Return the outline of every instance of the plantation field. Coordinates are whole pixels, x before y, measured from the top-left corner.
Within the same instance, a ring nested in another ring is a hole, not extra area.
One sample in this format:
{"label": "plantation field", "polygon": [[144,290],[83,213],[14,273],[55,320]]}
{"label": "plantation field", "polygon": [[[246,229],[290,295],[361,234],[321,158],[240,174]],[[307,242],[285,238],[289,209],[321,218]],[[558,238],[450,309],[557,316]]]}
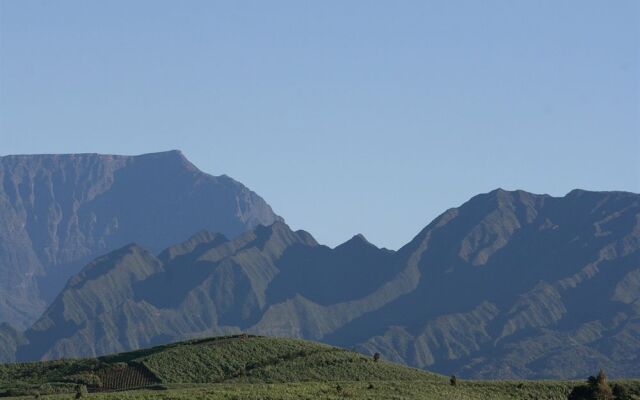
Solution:
{"label": "plantation field", "polygon": [[[48,361],[32,363],[0,365],[0,397],[9,398],[73,399],[79,391],[82,398],[99,399],[346,399],[447,399],[472,400],[511,399],[564,400],[578,382],[560,381],[467,381],[459,379],[456,386],[451,385],[448,377],[411,368],[342,349],[304,340],[239,335],[190,341],[93,359]],[[629,380],[616,382],[626,386],[633,399],[640,400],[640,381]]]}
{"label": "plantation field", "polygon": [[[171,387],[158,390],[141,390],[105,393],[92,393],[82,397],[88,399],[117,400],[187,400],[191,399],[232,400],[255,400],[280,399],[284,400],[311,399],[367,399],[376,400],[407,399],[430,400],[505,400],[510,399],[565,400],[573,384],[569,382],[463,382],[455,387],[450,386],[446,380],[438,381],[381,381],[363,382],[359,381],[339,382],[305,382],[262,384],[247,384],[243,383],[225,384],[191,385],[187,387]],[[61,400],[75,398],[70,394],[60,395],[40,396],[41,399]],[[636,395],[633,399],[640,399]]]}

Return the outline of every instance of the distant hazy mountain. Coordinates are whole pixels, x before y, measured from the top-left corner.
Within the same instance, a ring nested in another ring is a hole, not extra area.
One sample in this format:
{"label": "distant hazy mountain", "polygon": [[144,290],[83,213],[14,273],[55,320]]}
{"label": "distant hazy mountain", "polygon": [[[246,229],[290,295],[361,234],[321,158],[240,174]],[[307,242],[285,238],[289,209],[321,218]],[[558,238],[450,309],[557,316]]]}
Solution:
{"label": "distant hazy mountain", "polygon": [[6,323],[0,323],[0,362],[5,361],[14,361],[18,346],[25,344],[22,334],[17,331]]}
{"label": "distant hazy mountain", "polygon": [[640,195],[630,193],[574,191],[562,198],[499,190],[475,197],[463,205],[445,212],[397,252],[377,248],[359,235],[332,250],[320,245],[305,231],[292,232],[283,222],[258,227],[234,240],[203,231],[157,255],[136,244],[128,245],[97,259],[72,278],[44,315],[24,336],[5,334],[11,344],[19,342],[17,358],[21,360],[101,354],[155,345],[189,337],[240,332],[309,338],[369,352],[381,352],[385,358],[444,373],[477,378],[507,378],[582,377],[602,367],[612,376],[640,376]]}
{"label": "distant hazy mountain", "polygon": [[270,224],[280,219],[262,199],[241,184],[226,176],[214,177],[200,171],[176,151],[137,156],[120,156],[89,154],[0,156],[0,322],[5,321],[18,328],[27,327],[43,312],[48,302],[56,296],[69,277],[77,272],[92,259],[134,241],[153,251],[158,251],[202,229],[217,231],[233,237],[260,224]]}

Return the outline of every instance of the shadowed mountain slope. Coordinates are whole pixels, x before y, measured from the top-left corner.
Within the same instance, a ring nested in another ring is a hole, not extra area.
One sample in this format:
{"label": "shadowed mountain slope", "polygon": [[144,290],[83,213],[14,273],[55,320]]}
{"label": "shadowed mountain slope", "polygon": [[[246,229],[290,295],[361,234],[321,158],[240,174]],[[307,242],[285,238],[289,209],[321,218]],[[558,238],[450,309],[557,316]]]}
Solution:
{"label": "shadowed mountain slope", "polygon": [[68,278],[94,258],[134,241],[155,252],[181,240],[199,230],[206,229],[234,237],[260,224],[268,225],[280,219],[262,199],[241,184],[226,176],[215,177],[200,171],[178,151],[136,156],[120,156],[89,154],[0,156],[0,321],[6,321],[19,328],[28,326],[44,311],[45,307],[59,292]]}
{"label": "shadowed mountain slope", "polygon": [[24,339],[21,333],[17,331],[9,325],[3,322],[0,326],[0,361],[15,361],[15,356],[19,345],[25,344]]}
{"label": "shadowed mountain slope", "polygon": [[[18,359],[34,359],[97,355],[150,346],[196,336],[236,333],[241,331],[260,332],[284,331],[291,336],[322,336],[321,332],[330,332],[342,323],[376,307],[359,299],[363,289],[352,294],[344,289],[319,299],[329,306],[314,302],[320,292],[316,286],[306,284],[294,289],[292,285],[301,280],[299,270],[306,271],[310,280],[329,272],[334,280],[344,280],[343,287],[360,277],[349,270],[349,262],[364,266],[371,260],[386,259],[393,253],[357,239],[333,250],[319,244],[305,231],[294,232],[282,222],[277,222],[268,227],[260,226],[231,241],[218,234],[200,232],[187,241],[167,249],[156,256],[139,246],[132,244],[97,259],[70,280],[65,288],[39,320],[25,334],[31,344],[20,348]],[[365,280],[367,297],[394,278],[389,272],[373,274]],[[333,264],[307,263],[318,255],[345,267],[338,271]],[[301,313],[306,307],[322,309],[326,312]],[[348,306],[347,300],[356,300],[364,304]],[[379,264],[370,266],[371,270],[381,268]]]}
{"label": "shadowed mountain slope", "polygon": [[334,249],[319,245],[307,232],[290,230],[283,222],[258,227],[233,240],[203,231],[157,255],[133,244],[93,261],[71,280],[44,315],[25,335],[28,343],[18,347],[17,357],[22,360],[104,354],[199,336],[240,332],[306,338],[358,349],[366,353],[380,352],[387,359],[448,374],[482,378],[526,378],[581,377],[603,367],[613,376],[638,376],[640,360],[640,195],[630,193],[573,191],[563,198],[499,190],[479,196],[442,214],[398,252],[378,248],[359,235]]}

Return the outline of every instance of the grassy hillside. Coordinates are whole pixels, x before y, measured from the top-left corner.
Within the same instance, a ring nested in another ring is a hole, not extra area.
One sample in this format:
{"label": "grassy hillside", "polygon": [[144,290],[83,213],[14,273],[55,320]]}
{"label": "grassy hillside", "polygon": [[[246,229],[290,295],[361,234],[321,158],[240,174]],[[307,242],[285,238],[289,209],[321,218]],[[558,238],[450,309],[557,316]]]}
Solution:
{"label": "grassy hillside", "polygon": [[[459,381],[456,387],[450,385],[449,378],[381,360],[375,362],[372,357],[325,345],[302,340],[237,335],[190,341],[94,359],[64,360],[0,365],[0,396],[8,397],[41,395],[43,399],[74,399],[77,389],[90,391],[82,397],[101,399],[310,399],[318,398],[331,399],[355,398],[380,399],[564,399],[576,382],[562,381],[529,382],[525,381]],[[624,381],[631,390],[640,396],[640,381]]]}
{"label": "grassy hillside", "polygon": [[92,392],[130,389],[172,384],[255,383],[326,381],[377,381],[384,380],[405,381],[426,380],[437,381],[445,379],[437,375],[383,361],[375,362],[371,357],[325,345],[297,339],[285,339],[239,335],[190,341],[94,359],[64,360],[0,365],[0,395],[65,392],[74,390],[76,384],[84,385]]}

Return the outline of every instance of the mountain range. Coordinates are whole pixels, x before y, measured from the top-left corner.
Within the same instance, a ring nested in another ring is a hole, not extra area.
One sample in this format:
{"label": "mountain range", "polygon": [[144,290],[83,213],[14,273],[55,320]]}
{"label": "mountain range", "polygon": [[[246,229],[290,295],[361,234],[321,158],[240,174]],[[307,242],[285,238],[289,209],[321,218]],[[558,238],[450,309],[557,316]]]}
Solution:
{"label": "mountain range", "polygon": [[[226,230],[200,226],[188,233],[190,226],[169,216],[162,227],[153,218],[136,216],[138,232],[155,232],[154,241],[147,236],[126,243],[125,234],[107,243],[117,248],[91,260],[73,275],[37,321],[24,330],[0,324],[0,360],[18,361],[99,355],[152,346],[197,337],[241,333],[306,338],[353,349],[368,354],[379,352],[386,359],[438,372],[472,378],[569,378],[586,376],[601,367],[617,378],[640,375],[640,194],[575,190],[561,198],[499,189],[476,197],[444,212],[397,252],[377,247],[359,235],[332,249],[317,243],[310,233],[290,229],[260,198],[245,189],[251,206],[241,219],[237,208],[212,206],[192,211],[194,216],[233,213]],[[196,170],[178,153],[147,156],[178,160],[207,182],[213,178]],[[130,210],[126,204],[147,191],[128,189],[121,199],[120,208]],[[136,207],[136,213],[172,214],[175,209],[156,207]],[[175,222],[176,232],[163,232]],[[153,219],[154,230],[142,227]],[[180,235],[183,239],[158,247]],[[219,193],[212,189],[208,193],[213,199]]]}
{"label": "mountain range", "polygon": [[212,230],[233,237],[260,224],[268,225],[280,219],[263,199],[238,182],[226,176],[215,177],[200,171],[177,150],[138,156],[124,156],[89,154],[0,156],[0,322],[6,322],[19,329],[27,328],[38,318],[68,280],[92,259],[135,241],[153,251],[158,251],[202,229]]}

